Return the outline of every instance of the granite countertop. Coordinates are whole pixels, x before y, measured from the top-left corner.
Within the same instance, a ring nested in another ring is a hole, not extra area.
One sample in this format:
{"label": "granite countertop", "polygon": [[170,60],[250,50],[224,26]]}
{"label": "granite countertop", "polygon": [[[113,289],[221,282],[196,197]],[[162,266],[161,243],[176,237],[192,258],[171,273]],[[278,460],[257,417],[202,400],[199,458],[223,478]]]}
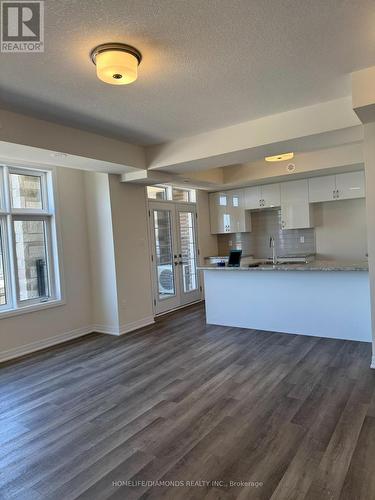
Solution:
{"label": "granite countertop", "polygon": [[[233,272],[234,271],[326,271],[368,271],[368,261],[348,261],[348,262],[329,260],[331,261],[316,260],[309,263],[278,264],[274,265],[269,263],[265,264],[261,262],[257,267],[250,267],[246,265],[238,267],[221,267],[214,265],[198,266],[197,270],[217,270]],[[254,260],[253,264],[257,264],[257,260]]]}

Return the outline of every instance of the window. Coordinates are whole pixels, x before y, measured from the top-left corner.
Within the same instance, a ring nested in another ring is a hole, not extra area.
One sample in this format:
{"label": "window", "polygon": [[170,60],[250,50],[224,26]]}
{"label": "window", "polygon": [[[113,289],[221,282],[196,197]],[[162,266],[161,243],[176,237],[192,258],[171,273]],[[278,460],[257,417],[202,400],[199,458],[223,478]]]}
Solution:
{"label": "window", "polygon": [[24,307],[60,299],[57,247],[52,182],[52,172],[46,171],[0,166],[0,312],[22,309]]}
{"label": "window", "polygon": [[227,206],[227,196],[225,195],[219,195],[219,205],[222,206]]}
{"label": "window", "polygon": [[183,188],[172,186],[164,186],[161,185],[157,186],[147,186],[147,195],[149,199],[168,201],[183,202],[192,203],[196,203],[196,190],[194,189]]}
{"label": "window", "polygon": [[232,199],[232,203],[233,207],[239,207],[239,197],[237,196],[233,196]]}
{"label": "window", "polygon": [[188,202],[195,203],[196,201],[196,194],[195,190],[190,189],[186,189],[173,187],[172,190],[172,197],[173,201],[180,202]]}
{"label": "window", "polygon": [[152,199],[161,200],[167,200],[167,189],[166,187],[152,186],[148,186],[147,189],[148,198]]}

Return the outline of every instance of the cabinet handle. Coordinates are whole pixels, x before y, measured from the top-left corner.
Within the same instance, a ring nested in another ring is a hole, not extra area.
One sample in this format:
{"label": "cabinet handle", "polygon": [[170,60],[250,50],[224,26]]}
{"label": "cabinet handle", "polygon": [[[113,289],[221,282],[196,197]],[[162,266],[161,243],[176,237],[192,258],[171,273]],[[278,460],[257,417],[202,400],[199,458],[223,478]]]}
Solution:
{"label": "cabinet handle", "polygon": [[336,197],[338,200],[340,196],[339,191],[337,188],[336,193]]}
{"label": "cabinet handle", "polygon": [[336,199],[336,190],[333,190],[333,199]]}

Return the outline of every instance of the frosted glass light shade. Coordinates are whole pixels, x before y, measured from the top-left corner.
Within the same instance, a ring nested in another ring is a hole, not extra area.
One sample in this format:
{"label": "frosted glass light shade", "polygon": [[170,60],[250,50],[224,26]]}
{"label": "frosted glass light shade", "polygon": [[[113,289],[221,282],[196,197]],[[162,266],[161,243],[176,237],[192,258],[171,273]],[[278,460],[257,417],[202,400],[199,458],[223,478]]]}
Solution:
{"label": "frosted glass light shade", "polygon": [[128,53],[115,50],[113,51],[105,51],[96,55],[96,61],[97,75],[99,79],[107,83],[115,85],[120,85],[132,83],[137,79],[138,73],[138,61],[136,57]]}
{"label": "frosted glass light shade", "polygon": [[97,77],[104,82],[113,85],[124,85],[134,82],[138,76],[138,66],[142,57],[139,51],[133,47],[123,44],[104,44],[93,49],[90,57],[96,66]]}

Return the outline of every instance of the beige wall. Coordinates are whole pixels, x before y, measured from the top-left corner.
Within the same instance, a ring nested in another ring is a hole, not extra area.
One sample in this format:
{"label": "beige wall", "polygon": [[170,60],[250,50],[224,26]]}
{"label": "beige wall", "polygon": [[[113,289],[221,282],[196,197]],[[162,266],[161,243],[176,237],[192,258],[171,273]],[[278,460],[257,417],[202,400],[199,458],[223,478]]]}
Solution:
{"label": "beige wall", "polygon": [[141,185],[137,185],[121,183],[119,176],[109,175],[113,229],[118,293],[120,329],[126,330],[139,325],[146,324],[153,320],[151,275],[148,252],[148,240],[147,217],[145,187]]}
{"label": "beige wall", "polygon": [[[118,176],[58,167],[56,171],[58,189],[57,206],[62,245],[63,276],[66,304],[52,308],[0,320],[0,359],[5,359],[63,341],[67,335],[73,337],[95,330],[115,334],[125,333],[153,321],[151,271],[150,273],[148,238],[147,203],[144,186],[121,183]],[[208,202],[208,194],[200,190],[197,194],[199,245],[201,257],[217,253],[217,237],[210,234]]]}
{"label": "beige wall", "polygon": [[318,258],[337,259],[342,260],[365,259],[367,251],[366,218],[366,206],[365,199],[356,199],[314,204],[315,239],[316,237],[316,250]]}
{"label": "beige wall", "polygon": [[91,306],[90,287],[91,289],[88,252],[89,251],[85,205],[83,172],[69,169],[57,169],[57,179],[58,189],[57,204],[59,217],[62,246],[63,281],[65,285],[65,296],[66,304],[57,307],[20,315],[0,320],[0,357],[4,358],[7,352],[29,344],[42,343],[53,337],[80,329],[85,329],[91,322]]}

